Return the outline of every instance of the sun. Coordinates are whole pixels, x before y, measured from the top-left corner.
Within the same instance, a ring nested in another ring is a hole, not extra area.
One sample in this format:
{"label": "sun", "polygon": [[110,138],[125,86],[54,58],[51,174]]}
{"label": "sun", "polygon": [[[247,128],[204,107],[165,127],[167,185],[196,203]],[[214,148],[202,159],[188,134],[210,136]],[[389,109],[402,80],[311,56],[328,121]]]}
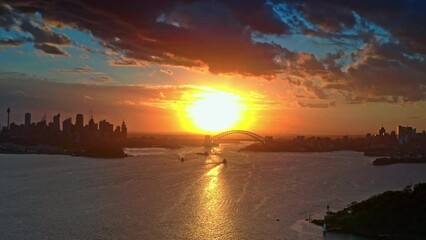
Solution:
{"label": "sun", "polygon": [[186,111],[194,126],[200,130],[211,132],[217,132],[232,128],[242,117],[243,104],[241,102],[241,98],[235,94],[216,90],[214,91],[201,93],[194,95],[194,101],[187,107]]}

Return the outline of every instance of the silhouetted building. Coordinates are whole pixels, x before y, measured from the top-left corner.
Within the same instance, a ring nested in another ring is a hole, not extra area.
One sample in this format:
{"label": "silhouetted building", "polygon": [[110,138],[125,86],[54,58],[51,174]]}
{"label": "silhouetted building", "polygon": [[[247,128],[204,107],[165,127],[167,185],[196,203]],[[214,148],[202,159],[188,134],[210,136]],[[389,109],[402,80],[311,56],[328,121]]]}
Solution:
{"label": "silhouetted building", "polygon": [[67,137],[68,137],[72,136],[73,128],[72,119],[70,118],[68,118],[63,121],[63,134]]}
{"label": "silhouetted building", "polygon": [[399,144],[405,144],[409,142],[412,137],[416,135],[416,129],[411,127],[408,127],[398,126],[398,130],[397,128],[398,134],[398,140]]}
{"label": "silhouetted building", "polygon": [[98,124],[94,121],[93,117],[91,117],[88,124],[88,136],[87,136],[89,140],[93,140],[97,137],[99,136],[98,131]]}
{"label": "silhouetted building", "polygon": [[61,128],[60,130],[60,115],[59,113],[53,117],[53,125],[52,125],[54,133],[55,132],[60,132]]}
{"label": "silhouetted building", "polygon": [[25,128],[28,129],[30,128],[31,124],[31,113],[25,113]]}
{"label": "silhouetted building", "polygon": [[76,114],[76,120],[75,125],[76,129],[80,129],[79,130],[83,129],[84,121],[84,119],[83,114]]}
{"label": "silhouetted building", "polygon": [[123,120],[121,127],[121,137],[125,139],[127,138],[127,127],[124,121]]}
{"label": "silhouetted building", "polygon": [[382,126],[379,130],[379,136],[384,136],[386,133],[386,131],[384,127]]}
{"label": "silhouetted building", "polygon": [[[25,123],[23,124],[8,123],[8,126],[4,126],[0,134],[8,139],[23,140],[27,142],[38,142],[42,143],[59,141],[60,142],[69,142],[106,141],[104,140],[111,141],[112,140],[121,141],[127,138],[127,128],[124,121],[123,121],[121,126],[117,126],[114,131],[114,125],[105,120],[100,121],[98,125],[94,120],[92,116],[86,126],[83,122],[84,117],[81,113],[76,115],[76,121],[75,126],[72,122],[72,118],[65,119],[62,123],[62,131],[61,128],[60,115],[59,113],[53,116],[53,121],[48,123],[46,121],[46,116],[43,117],[41,121],[32,123],[31,120],[31,113],[25,113]],[[8,109],[7,113],[10,113],[10,109]]]}
{"label": "silhouetted building", "polygon": [[113,133],[113,125],[107,121],[105,120],[103,120],[99,122],[99,131],[102,137],[107,138],[111,137]]}
{"label": "silhouetted building", "polygon": [[121,136],[121,130],[120,126],[116,126],[115,131],[114,129],[114,133],[113,133],[115,138],[120,138]]}

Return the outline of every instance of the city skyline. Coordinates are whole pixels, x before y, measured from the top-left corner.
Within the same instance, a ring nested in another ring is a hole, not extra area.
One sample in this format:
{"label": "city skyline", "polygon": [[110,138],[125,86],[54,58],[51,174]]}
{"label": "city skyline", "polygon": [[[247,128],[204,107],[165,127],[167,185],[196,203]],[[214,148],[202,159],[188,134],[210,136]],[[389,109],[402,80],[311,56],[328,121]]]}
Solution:
{"label": "city skyline", "polygon": [[356,1],[341,2],[329,1],[250,1],[242,8],[234,1],[160,1],[153,3],[118,4],[112,0],[103,2],[71,0],[65,4],[56,0],[47,5],[41,1],[4,1],[0,6],[0,123],[3,127],[7,120],[3,115],[9,105],[12,109],[10,121],[19,122],[24,120],[20,112],[34,112],[33,119],[40,119],[61,112],[64,117],[72,116],[76,111],[88,115],[92,110],[97,119],[108,119],[117,123],[125,120],[133,132],[162,133],[209,133],[232,129],[242,129],[270,134],[357,135],[375,131],[379,125],[391,130],[400,125],[426,129],[426,67],[424,41],[425,3],[421,1],[377,1],[367,4]]}
{"label": "city skyline", "polygon": [[54,114],[51,122],[47,118],[45,114],[40,121],[32,121],[32,114],[27,111],[24,115],[25,120],[23,123],[15,122],[9,122],[9,114],[11,113],[11,109],[7,108],[8,120],[7,125],[1,127],[0,136],[17,140],[33,142],[34,143],[42,143],[54,141],[67,142],[87,142],[110,141],[125,141],[127,138],[128,129],[124,121],[116,126],[105,119],[96,122],[91,114],[85,123],[84,119],[84,114],[77,113],[73,122],[72,116],[61,120],[61,113]]}
{"label": "city skyline", "polygon": [[[89,119],[86,119],[84,114],[80,113],[76,113],[74,120],[72,116],[63,118],[61,122],[61,113],[53,114],[52,117],[52,121],[47,121],[48,115],[47,117],[45,113],[42,118],[38,121],[32,118],[33,114],[29,112],[25,112],[23,115],[24,120],[20,122],[10,121],[10,125],[12,124],[16,126],[28,128],[32,125],[36,125],[36,124],[44,121],[48,128],[49,124],[57,125],[58,131],[65,132],[64,125],[81,126],[89,126],[91,122],[95,123],[94,118],[91,110],[89,114]],[[417,130],[419,134],[424,134],[425,130],[418,129],[414,127],[402,124],[389,128],[385,128],[382,124],[380,128],[376,128],[375,131],[367,131],[363,133],[356,134],[352,134],[352,136],[358,136],[365,135],[367,138],[377,136],[396,136],[399,138],[401,131],[406,135],[410,135],[412,131],[415,135]],[[309,135],[302,132],[296,133],[286,133],[289,135],[301,135],[299,136]],[[6,131],[8,124],[4,125],[3,126],[0,121],[0,130]],[[127,137],[127,128],[124,119],[121,124],[121,129],[124,125],[126,127],[125,134]],[[98,123],[105,122],[113,126],[115,126],[105,119],[101,119]],[[339,136],[351,136],[351,134],[336,134]],[[13,111],[8,107],[6,113],[9,114]],[[117,124],[117,128],[120,128],[120,124]],[[55,122],[56,117],[58,122],[56,124]],[[5,119],[9,119],[8,115]],[[112,130],[116,129],[112,127]],[[134,132],[130,131],[132,133],[138,133]],[[321,137],[321,134],[317,135]],[[325,133],[324,136],[328,136]]]}

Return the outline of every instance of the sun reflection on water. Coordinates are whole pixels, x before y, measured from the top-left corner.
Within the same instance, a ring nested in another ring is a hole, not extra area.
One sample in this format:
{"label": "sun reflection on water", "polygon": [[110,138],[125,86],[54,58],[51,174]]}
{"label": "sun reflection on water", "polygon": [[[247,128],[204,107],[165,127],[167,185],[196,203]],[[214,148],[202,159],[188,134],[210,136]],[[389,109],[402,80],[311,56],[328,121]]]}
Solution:
{"label": "sun reflection on water", "polygon": [[226,185],[222,176],[225,166],[224,164],[220,163],[218,156],[210,155],[206,162],[208,165],[213,164],[218,164],[211,169],[204,175],[205,179],[205,183],[201,192],[201,201],[199,212],[199,217],[197,235],[205,239],[222,239],[224,238],[229,239],[230,236],[235,236],[234,231],[232,228],[232,221],[230,221],[229,211],[229,207],[226,200],[228,197]]}
{"label": "sun reflection on water", "polygon": [[206,177],[209,177],[210,179],[207,185],[204,190],[204,196],[207,198],[208,202],[207,208],[210,210],[216,210],[219,204],[220,196],[221,198],[218,188],[218,176],[223,168],[224,164],[220,164],[215,167],[208,172],[206,173]]}

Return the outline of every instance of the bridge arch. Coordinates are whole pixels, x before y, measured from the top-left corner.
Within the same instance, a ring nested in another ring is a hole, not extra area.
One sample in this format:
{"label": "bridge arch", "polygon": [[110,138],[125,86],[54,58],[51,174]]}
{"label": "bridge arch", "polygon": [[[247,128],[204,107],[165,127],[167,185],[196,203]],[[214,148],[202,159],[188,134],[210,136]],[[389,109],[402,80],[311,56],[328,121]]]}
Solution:
{"label": "bridge arch", "polygon": [[229,130],[231,131],[226,131],[218,134],[212,137],[211,136],[211,141],[214,142],[226,136],[236,134],[240,134],[248,136],[255,140],[260,142],[264,142],[265,140],[265,138],[255,133],[249,131],[241,130]]}

